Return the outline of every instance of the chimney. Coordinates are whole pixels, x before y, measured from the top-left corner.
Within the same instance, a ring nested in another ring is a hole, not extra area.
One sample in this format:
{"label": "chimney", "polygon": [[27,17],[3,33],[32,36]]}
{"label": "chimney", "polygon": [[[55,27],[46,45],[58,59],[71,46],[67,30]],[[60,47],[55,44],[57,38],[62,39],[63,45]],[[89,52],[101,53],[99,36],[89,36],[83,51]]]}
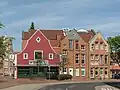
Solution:
{"label": "chimney", "polygon": [[58,33],[57,38],[58,47],[60,47],[60,46],[61,34],[60,36]]}

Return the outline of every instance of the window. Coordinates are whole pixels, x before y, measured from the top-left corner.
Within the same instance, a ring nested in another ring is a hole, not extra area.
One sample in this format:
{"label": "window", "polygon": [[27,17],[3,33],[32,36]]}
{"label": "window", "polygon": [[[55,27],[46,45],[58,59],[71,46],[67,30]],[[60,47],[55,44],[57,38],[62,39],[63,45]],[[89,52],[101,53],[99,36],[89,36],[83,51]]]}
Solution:
{"label": "window", "polygon": [[76,64],[80,63],[79,62],[79,54],[76,54]]}
{"label": "window", "polygon": [[63,72],[67,72],[66,68],[63,68]]}
{"label": "window", "polygon": [[100,64],[102,64],[103,60],[103,55],[100,55]]}
{"label": "window", "polygon": [[35,61],[37,59],[43,59],[43,51],[39,51],[39,49],[37,52],[37,49],[34,53],[34,57]]}
{"label": "window", "polygon": [[24,59],[28,59],[28,53],[23,53],[23,57]]}
{"label": "window", "polygon": [[65,49],[63,49],[63,55],[67,55],[67,50]]}
{"label": "window", "polygon": [[109,56],[105,55],[105,64],[108,64],[108,57]]}
{"label": "window", "polygon": [[79,44],[77,39],[75,42],[75,48],[78,49],[79,49]]}
{"label": "window", "polygon": [[98,42],[95,42],[95,49],[99,49],[99,47]]}
{"label": "window", "polygon": [[94,48],[94,44],[91,45],[92,51]]}
{"label": "window", "polygon": [[72,48],[73,46],[73,40],[69,40],[69,48]]}
{"label": "window", "polygon": [[62,45],[65,47],[68,45],[64,44]]}
{"label": "window", "polygon": [[95,70],[95,74],[97,77],[98,73],[98,68],[96,68]]}
{"label": "window", "polygon": [[85,45],[81,45],[81,50],[85,50]]}
{"label": "window", "polygon": [[98,60],[99,59],[98,55],[95,55],[95,60]]}
{"label": "window", "polygon": [[86,63],[85,62],[85,54],[83,54],[81,55],[82,59],[82,64]]}
{"label": "window", "polygon": [[49,59],[53,59],[53,53],[49,53]]}
{"label": "window", "polygon": [[103,42],[100,42],[100,49],[103,50],[104,49],[103,44]]}
{"label": "window", "polygon": [[105,74],[108,74],[108,70],[109,69],[105,68]]}
{"label": "window", "polygon": [[37,36],[36,41],[39,43],[41,39],[38,37]]}
{"label": "window", "polygon": [[90,70],[90,77],[93,78],[94,76],[94,69],[92,67]]}
{"label": "window", "polygon": [[98,71],[95,71],[95,75],[98,75]]}
{"label": "window", "polygon": [[105,45],[105,50],[107,50],[107,45]]}
{"label": "window", "polygon": [[103,68],[100,68],[100,74],[103,74]]}
{"label": "window", "polygon": [[82,68],[81,70],[82,72],[82,76],[85,76],[85,68]]}
{"label": "window", "polygon": [[91,60],[94,60],[94,56],[95,55],[91,54]]}

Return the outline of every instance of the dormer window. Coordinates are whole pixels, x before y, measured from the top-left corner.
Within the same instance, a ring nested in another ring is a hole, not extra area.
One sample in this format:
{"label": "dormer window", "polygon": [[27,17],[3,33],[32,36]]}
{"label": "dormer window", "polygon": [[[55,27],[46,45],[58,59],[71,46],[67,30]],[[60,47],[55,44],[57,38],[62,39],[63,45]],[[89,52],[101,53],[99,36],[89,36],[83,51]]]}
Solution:
{"label": "dormer window", "polygon": [[36,39],[37,43],[39,43],[41,39],[38,37]]}

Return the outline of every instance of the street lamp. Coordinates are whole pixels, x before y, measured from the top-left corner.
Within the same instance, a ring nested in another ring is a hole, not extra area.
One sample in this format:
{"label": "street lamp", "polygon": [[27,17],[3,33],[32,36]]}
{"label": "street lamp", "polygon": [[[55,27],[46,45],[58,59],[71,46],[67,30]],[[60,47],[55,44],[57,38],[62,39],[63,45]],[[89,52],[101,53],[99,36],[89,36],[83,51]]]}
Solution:
{"label": "street lamp", "polygon": [[48,67],[49,73],[49,81],[50,79],[50,66],[51,68],[50,64]]}

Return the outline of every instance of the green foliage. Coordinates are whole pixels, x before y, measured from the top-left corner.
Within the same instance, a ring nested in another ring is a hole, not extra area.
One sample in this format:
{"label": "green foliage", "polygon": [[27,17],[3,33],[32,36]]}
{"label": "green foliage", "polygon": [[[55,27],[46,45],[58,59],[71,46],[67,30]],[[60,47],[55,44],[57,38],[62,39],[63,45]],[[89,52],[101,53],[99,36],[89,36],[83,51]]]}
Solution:
{"label": "green foliage", "polygon": [[59,66],[64,68],[65,65],[67,65],[68,61],[67,55],[62,55],[61,58],[62,60],[59,64]]}
{"label": "green foliage", "polygon": [[61,74],[57,76],[58,80],[63,80],[72,79],[72,75],[68,74]]}
{"label": "green foliage", "polygon": [[10,37],[7,37],[3,36],[1,37],[0,38],[0,58],[2,58],[2,63],[4,59],[4,57],[7,57],[9,53],[10,55],[12,50],[7,48],[11,45],[12,45],[12,41],[10,40],[14,40]]}
{"label": "green foliage", "polygon": [[6,56],[5,55],[5,46],[3,40],[4,42],[4,38],[2,37],[0,37],[0,57]]}
{"label": "green foliage", "polygon": [[108,38],[108,41],[111,52],[111,55],[110,55],[113,61],[118,63],[120,66],[120,35],[117,36],[111,37]]}
{"label": "green foliage", "polygon": [[34,26],[34,22],[32,22],[30,28],[31,29],[35,29]]}
{"label": "green foliage", "polygon": [[5,27],[0,21],[0,28],[1,28]]}
{"label": "green foliage", "polygon": [[[61,55],[61,59],[62,59],[60,63],[59,62],[59,67],[63,69],[64,69],[67,64],[69,64],[67,55]],[[62,71],[63,71],[63,70],[62,69]]]}

